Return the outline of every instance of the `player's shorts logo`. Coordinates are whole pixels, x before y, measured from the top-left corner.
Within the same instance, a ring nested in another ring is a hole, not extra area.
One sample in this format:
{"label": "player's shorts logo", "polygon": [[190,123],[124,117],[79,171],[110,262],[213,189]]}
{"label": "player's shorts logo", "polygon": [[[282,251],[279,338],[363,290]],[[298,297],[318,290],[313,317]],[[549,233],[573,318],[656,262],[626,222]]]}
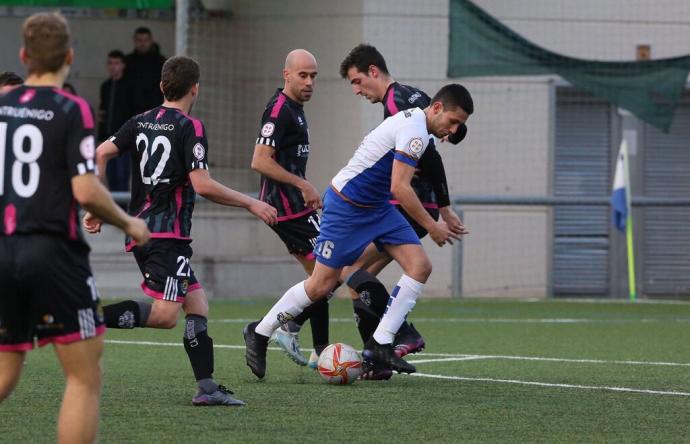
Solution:
{"label": "player's shorts logo", "polygon": [[264,137],[269,137],[273,134],[275,127],[274,123],[270,122],[264,124],[261,130],[261,135]]}
{"label": "player's shorts logo", "polygon": [[196,159],[200,161],[204,160],[205,154],[205,149],[203,145],[199,143],[197,143],[193,148],[193,154]]}
{"label": "player's shorts logo", "polygon": [[93,159],[95,154],[95,141],[93,136],[89,135],[82,140],[79,147],[81,155],[85,159]]}
{"label": "player's shorts logo", "polygon": [[412,138],[409,143],[409,147],[410,151],[414,154],[420,154],[423,148],[423,142],[421,138]]}

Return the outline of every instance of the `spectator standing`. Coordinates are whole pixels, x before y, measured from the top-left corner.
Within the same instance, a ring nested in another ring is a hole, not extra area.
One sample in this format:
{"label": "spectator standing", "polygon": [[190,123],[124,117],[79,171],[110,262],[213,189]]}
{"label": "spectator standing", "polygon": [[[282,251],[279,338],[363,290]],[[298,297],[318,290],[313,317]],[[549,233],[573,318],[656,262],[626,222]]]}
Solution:
{"label": "spectator standing", "polygon": [[[113,50],[108,53],[106,66],[109,78],[100,85],[100,96],[98,137],[99,143],[111,136],[134,114],[124,74],[126,65],[124,52],[117,50]],[[129,152],[124,152],[120,156],[108,161],[106,175],[110,190],[115,191],[129,191],[130,161]]]}
{"label": "spectator standing", "polygon": [[144,27],[140,27],[135,30],[133,38],[134,44],[134,51],[126,56],[125,61],[126,66],[124,76],[131,86],[129,89],[133,107],[132,115],[138,114],[158,106],[163,102],[163,96],[160,89],[161,71],[166,59],[160,52],[159,45],[154,41],[151,29]]}

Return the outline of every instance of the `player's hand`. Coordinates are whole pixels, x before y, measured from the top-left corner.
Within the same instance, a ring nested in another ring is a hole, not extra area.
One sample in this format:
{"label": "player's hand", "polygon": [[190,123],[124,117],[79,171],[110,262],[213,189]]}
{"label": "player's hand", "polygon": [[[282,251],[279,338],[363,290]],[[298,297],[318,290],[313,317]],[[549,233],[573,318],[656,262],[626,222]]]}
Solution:
{"label": "player's hand", "polygon": [[255,199],[250,205],[248,209],[251,213],[269,225],[275,225],[277,222],[277,210],[273,207],[265,202],[261,201]]}
{"label": "player's hand", "polygon": [[151,236],[151,234],[144,220],[134,217],[128,217],[128,222],[124,230],[127,235],[131,237],[135,241],[137,245],[142,245],[148,242]]}
{"label": "player's hand", "polygon": [[433,241],[439,246],[443,246],[447,242],[451,244],[453,243],[453,239],[460,240],[460,235],[455,233],[450,229],[445,221],[437,221],[428,232]]}
{"label": "player's hand", "polygon": [[94,234],[100,233],[102,225],[102,220],[98,218],[89,212],[86,212],[83,218],[83,226],[85,230],[89,233]]}
{"label": "player's hand", "polygon": [[320,196],[318,192],[314,186],[309,182],[305,180],[300,187],[306,206],[311,208],[315,210],[322,208],[322,201]]}
{"label": "player's hand", "polygon": [[449,228],[452,232],[458,235],[464,235],[469,234],[469,231],[464,225],[459,217],[454,211],[451,206],[447,206],[439,209],[440,217],[445,221]]}

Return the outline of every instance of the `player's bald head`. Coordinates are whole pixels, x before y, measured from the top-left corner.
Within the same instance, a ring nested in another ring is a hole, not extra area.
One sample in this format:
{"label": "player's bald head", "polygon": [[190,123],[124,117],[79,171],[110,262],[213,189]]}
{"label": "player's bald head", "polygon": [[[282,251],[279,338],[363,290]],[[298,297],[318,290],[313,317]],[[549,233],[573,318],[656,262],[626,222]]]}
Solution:
{"label": "player's bald head", "polygon": [[283,76],[285,80],[285,85],[283,91],[290,98],[300,103],[310,100],[313,91],[314,81],[318,73],[318,69],[315,57],[309,52],[303,49],[295,49],[288,54],[285,61],[285,67],[283,71]]}
{"label": "player's bald head", "polygon": [[296,49],[289,52],[286,58],[285,63],[285,70],[293,70],[301,68],[312,67],[312,69],[316,69],[317,63],[315,57],[309,51],[302,49]]}

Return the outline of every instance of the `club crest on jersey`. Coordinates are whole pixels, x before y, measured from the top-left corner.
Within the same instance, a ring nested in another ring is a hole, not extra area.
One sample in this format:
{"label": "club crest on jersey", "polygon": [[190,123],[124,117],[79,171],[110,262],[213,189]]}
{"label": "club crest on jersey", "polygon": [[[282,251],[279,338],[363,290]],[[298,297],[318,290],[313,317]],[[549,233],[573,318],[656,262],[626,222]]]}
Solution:
{"label": "club crest on jersey", "polygon": [[204,160],[205,153],[205,149],[203,145],[199,143],[197,143],[193,148],[193,154],[196,159],[200,161]]}
{"label": "club crest on jersey", "polygon": [[264,137],[269,137],[273,134],[275,127],[274,123],[270,122],[266,122],[268,123],[264,124],[261,130],[261,135]]}
{"label": "club crest on jersey", "polygon": [[414,138],[410,140],[409,144],[409,148],[412,153],[416,154],[420,154],[423,148],[423,142],[421,138]]}
{"label": "club crest on jersey", "polygon": [[94,136],[90,135],[81,140],[79,148],[81,154],[84,159],[93,159],[95,154],[95,141]]}

